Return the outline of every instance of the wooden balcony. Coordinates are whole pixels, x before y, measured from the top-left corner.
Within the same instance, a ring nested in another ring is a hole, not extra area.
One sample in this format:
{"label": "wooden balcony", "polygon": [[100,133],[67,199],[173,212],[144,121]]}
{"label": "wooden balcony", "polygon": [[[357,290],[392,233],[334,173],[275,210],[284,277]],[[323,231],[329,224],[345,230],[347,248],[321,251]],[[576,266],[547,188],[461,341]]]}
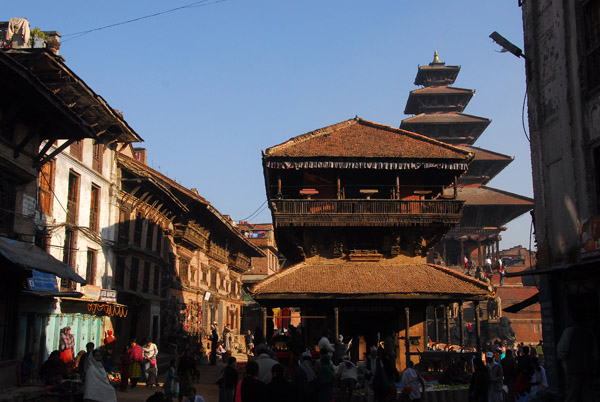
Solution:
{"label": "wooden balcony", "polygon": [[287,200],[271,200],[270,205],[276,226],[386,226],[425,225],[434,224],[455,225],[460,222],[464,201],[454,200],[395,200],[373,199],[315,200],[285,199]]}

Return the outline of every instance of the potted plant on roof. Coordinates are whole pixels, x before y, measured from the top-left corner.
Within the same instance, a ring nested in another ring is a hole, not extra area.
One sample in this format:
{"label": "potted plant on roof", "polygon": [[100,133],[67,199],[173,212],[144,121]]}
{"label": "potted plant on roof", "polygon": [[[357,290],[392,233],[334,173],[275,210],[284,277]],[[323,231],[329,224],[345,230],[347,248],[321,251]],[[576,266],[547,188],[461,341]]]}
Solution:
{"label": "potted plant on roof", "polygon": [[57,37],[53,36],[46,40],[46,46],[53,54],[57,55],[60,48],[61,44]]}

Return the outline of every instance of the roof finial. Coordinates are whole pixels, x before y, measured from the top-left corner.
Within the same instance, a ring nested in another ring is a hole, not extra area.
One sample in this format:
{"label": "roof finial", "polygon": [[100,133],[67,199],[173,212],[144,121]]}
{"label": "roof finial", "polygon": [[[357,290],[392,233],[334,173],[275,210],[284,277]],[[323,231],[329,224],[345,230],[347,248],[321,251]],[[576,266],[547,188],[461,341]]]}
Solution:
{"label": "roof finial", "polygon": [[435,50],[434,54],[434,58],[432,64],[441,64],[441,61],[439,59],[437,50]]}

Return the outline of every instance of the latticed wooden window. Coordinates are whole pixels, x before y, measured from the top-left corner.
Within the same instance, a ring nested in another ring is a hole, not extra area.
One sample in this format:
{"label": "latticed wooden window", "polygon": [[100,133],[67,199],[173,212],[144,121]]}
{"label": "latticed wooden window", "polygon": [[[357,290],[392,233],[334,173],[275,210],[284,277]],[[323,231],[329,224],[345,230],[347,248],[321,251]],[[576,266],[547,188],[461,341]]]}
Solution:
{"label": "latticed wooden window", "polygon": [[69,174],[68,185],[67,213],[67,220],[66,218],[68,224],[76,225],[77,223],[78,202],[79,198],[79,183],[80,177],[75,173],[72,170]]}
{"label": "latticed wooden window", "polygon": [[[76,263],[77,241],[76,231],[71,229],[66,229],[65,232],[63,255],[63,262],[68,265],[72,266],[76,271]],[[63,278],[61,281],[61,287],[67,290],[71,290],[75,289],[75,283],[68,279]]]}
{"label": "latticed wooden window", "polygon": [[90,249],[88,247],[87,256],[86,279],[87,284],[91,285],[95,285],[96,270],[97,262],[97,254],[96,250]]}
{"label": "latticed wooden window", "polygon": [[125,273],[125,268],[126,260],[125,256],[120,255],[117,257],[117,261],[114,274],[114,280],[115,286],[123,287],[124,283]]}
{"label": "latticed wooden window", "polygon": [[182,259],[180,259],[179,264],[179,270],[180,278],[184,284],[190,283],[189,282],[189,261]]}
{"label": "latticed wooden window", "polygon": [[158,265],[154,265],[153,287],[153,293],[157,295],[159,294],[160,280],[160,270]]}
{"label": "latticed wooden window", "polygon": [[142,230],[143,226],[144,219],[140,213],[138,213],[135,220],[134,225],[134,245],[140,247],[141,247]]}
{"label": "latticed wooden window", "polygon": [[124,244],[128,244],[129,242],[130,215],[128,210],[124,209],[120,209],[119,212],[118,240],[119,243]]}
{"label": "latticed wooden window", "polygon": [[10,182],[6,180],[0,180],[0,231],[4,232],[8,232],[12,231],[13,225],[13,220],[15,208],[15,188],[14,183]]}
{"label": "latticed wooden window", "polygon": [[94,144],[93,151],[92,168],[99,173],[102,173],[103,154],[104,150],[104,146],[101,142],[97,142]]}
{"label": "latticed wooden window", "polygon": [[152,222],[148,221],[145,247],[147,250],[152,251],[153,245],[154,230],[156,225]]}
{"label": "latticed wooden window", "polygon": [[99,228],[99,221],[100,193],[100,189],[97,185],[92,185],[91,190],[91,196],[89,224],[90,229],[94,232],[98,232]]}
{"label": "latticed wooden window", "polygon": [[40,170],[39,179],[39,189],[40,207],[42,212],[46,215],[51,215],[52,211],[54,182],[55,160],[52,160],[42,166]]}
{"label": "latticed wooden window", "polygon": [[82,160],[83,148],[83,140],[79,141],[77,141],[73,142],[70,146],[70,155],[80,161]]}
{"label": "latticed wooden window", "polygon": [[155,241],[156,239],[155,250],[158,255],[161,255],[162,249],[163,237],[163,233],[161,228],[159,227],[157,227],[157,231]]}
{"label": "latticed wooden window", "polygon": [[142,292],[149,292],[150,278],[151,267],[151,263],[147,261],[146,261],[144,265],[143,279],[142,284]]}
{"label": "latticed wooden window", "polygon": [[129,289],[133,291],[137,291],[138,286],[139,270],[139,259],[134,257],[132,257],[131,270]]}

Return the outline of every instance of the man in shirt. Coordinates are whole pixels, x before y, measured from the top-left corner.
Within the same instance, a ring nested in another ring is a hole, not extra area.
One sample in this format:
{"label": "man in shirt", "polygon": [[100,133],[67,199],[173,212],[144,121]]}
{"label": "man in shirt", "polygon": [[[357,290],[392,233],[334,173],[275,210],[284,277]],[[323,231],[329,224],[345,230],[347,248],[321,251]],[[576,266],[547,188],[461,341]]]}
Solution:
{"label": "man in shirt", "polygon": [[144,374],[147,375],[149,369],[153,366],[157,366],[156,361],[158,352],[157,345],[152,342],[149,338],[146,343],[142,348],[143,352],[144,366]]}
{"label": "man in shirt", "polygon": [[489,351],[486,354],[486,359],[488,371],[490,376],[488,392],[488,397],[489,402],[503,402],[503,369],[501,365],[495,360],[493,352]]}

